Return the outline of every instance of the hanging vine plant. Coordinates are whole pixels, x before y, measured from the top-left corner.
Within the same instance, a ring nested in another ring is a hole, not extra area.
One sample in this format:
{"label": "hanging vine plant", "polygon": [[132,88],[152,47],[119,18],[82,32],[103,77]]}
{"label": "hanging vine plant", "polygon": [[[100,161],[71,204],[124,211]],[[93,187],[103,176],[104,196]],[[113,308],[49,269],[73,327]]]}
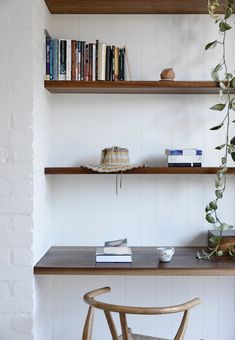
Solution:
{"label": "hanging vine plant", "polygon": [[[232,14],[232,5],[234,4],[235,0],[225,0],[223,5],[224,13],[221,15],[217,14],[217,11],[220,6],[219,0],[209,0],[208,5],[208,10],[209,14],[218,26],[219,32],[219,39],[209,43],[205,46],[205,51],[220,46],[222,51],[222,58],[218,65],[217,65],[212,69],[211,76],[213,80],[219,83],[220,91],[219,89],[221,101],[210,108],[211,110],[220,111],[223,115],[221,122],[217,125],[209,129],[215,131],[221,129],[225,129],[225,134],[224,143],[215,147],[215,149],[223,152],[220,165],[216,175],[215,184],[215,198],[205,207],[205,218],[209,223],[214,225],[215,229],[219,231],[218,236],[214,236],[209,239],[211,246],[197,254],[198,259],[212,259],[213,256],[223,256],[224,252],[220,249],[223,232],[227,230],[231,230],[233,226],[223,221],[220,217],[218,209],[220,201],[223,197],[226,189],[227,163],[230,155],[235,162],[235,137],[231,138],[230,133],[231,124],[235,123],[231,116],[232,111],[235,111],[235,98],[231,98],[231,88],[235,86],[235,78],[233,74],[228,72],[226,53],[226,44],[227,32],[232,28],[228,22]],[[228,250],[229,255],[235,256],[235,247],[230,247]]]}

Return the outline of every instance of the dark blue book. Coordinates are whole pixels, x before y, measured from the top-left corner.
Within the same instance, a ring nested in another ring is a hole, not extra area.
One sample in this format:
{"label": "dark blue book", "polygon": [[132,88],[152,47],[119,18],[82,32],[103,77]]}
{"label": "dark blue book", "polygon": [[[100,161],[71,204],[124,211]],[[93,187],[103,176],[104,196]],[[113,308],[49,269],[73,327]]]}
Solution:
{"label": "dark blue book", "polygon": [[51,38],[47,31],[46,32],[46,68],[45,72],[46,70],[45,78],[46,80],[50,80],[50,44]]}
{"label": "dark blue book", "polygon": [[66,60],[67,48],[66,50],[67,45],[67,41],[65,40],[60,40],[60,45],[59,49],[60,53],[59,62],[59,80],[65,80],[66,78]]}
{"label": "dark blue book", "polygon": [[53,39],[52,42],[52,56],[53,72],[53,80],[58,80],[58,70],[59,62],[58,64],[59,54],[59,40],[57,39]]}

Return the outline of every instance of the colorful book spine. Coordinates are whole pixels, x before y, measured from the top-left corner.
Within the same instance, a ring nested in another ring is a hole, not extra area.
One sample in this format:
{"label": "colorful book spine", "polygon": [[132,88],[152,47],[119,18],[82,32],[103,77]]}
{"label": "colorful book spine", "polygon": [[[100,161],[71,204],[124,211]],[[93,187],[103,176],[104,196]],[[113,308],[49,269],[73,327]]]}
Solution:
{"label": "colorful book spine", "polygon": [[89,81],[92,81],[93,65],[93,45],[91,42],[89,45],[89,73],[88,75]]}
{"label": "colorful book spine", "polygon": [[168,167],[201,167],[202,165],[202,163],[168,163]]}
{"label": "colorful book spine", "polygon": [[53,64],[53,80],[58,80],[58,71],[59,59],[58,61],[59,57],[59,40],[57,39],[53,39],[52,42],[52,49],[53,59],[52,57],[53,61],[52,60]]}
{"label": "colorful book spine", "polygon": [[106,49],[106,75],[105,77],[107,81],[110,81],[110,77],[111,73],[110,74],[111,58],[111,46],[107,46]]}
{"label": "colorful book spine", "polygon": [[98,54],[99,44],[99,40],[96,40],[96,80],[98,80]]}
{"label": "colorful book spine", "polygon": [[71,40],[67,39],[69,40],[66,40],[66,80],[70,81],[71,79]]}
{"label": "colorful book spine", "polygon": [[85,41],[81,41],[81,54],[80,69],[80,80],[83,81],[84,79],[84,55],[85,45]]}
{"label": "colorful book spine", "polygon": [[115,66],[115,47],[113,44],[111,52],[111,62],[110,71],[111,73],[110,80],[114,81],[112,80],[114,80]]}
{"label": "colorful book spine", "polygon": [[114,58],[114,81],[117,81],[119,77],[119,48],[117,47],[115,47]]}
{"label": "colorful book spine", "polygon": [[118,78],[120,81],[124,81],[125,79],[125,48],[120,48],[119,51],[119,74]]}
{"label": "colorful book spine", "polygon": [[106,62],[106,43],[99,43],[98,48],[98,80],[105,80]]}
{"label": "colorful book spine", "polygon": [[50,42],[51,38],[49,34],[47,32],[46,34],[46,69],[45,80],[50,80]]}
{"label": "colorful book spine", "polygon": [[193,149],[166,149],[165,151],[166,155],[202,155],[202,150],[200,149],[196,149],[197,148]]}
{"label": "colorful book spine", "polygon": [[84,80],[87,81],[89,80],[89,45],[87,44],[85,44],[84,57]]}
{"label": "colorful book spine", "polygon": [[71,80],[73,80],[73,81],[77,79],[76,76],[76,47],[77,43],[76,40],[72,40],[71,43]]}
{"label": "colorful book spine", "polygon": [[60,40],[59,57],[59,80],[66,80],[66,40]]}
{"label": "colorful book spine", "polygon": [[76,80],[80,81],[81,79],[81,41],[77,41],[76,48]]}

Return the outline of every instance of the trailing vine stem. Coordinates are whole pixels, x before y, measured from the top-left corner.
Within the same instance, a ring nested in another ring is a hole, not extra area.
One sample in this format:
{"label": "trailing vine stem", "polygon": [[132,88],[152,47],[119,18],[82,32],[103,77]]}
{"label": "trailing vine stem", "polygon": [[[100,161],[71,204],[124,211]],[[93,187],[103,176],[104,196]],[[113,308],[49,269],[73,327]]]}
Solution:
{"label": "trailing vine stem", "polygon": [[[210,238],[210,245],[207,250],[202,249],[202,252],[197,254],[198,259],[212,259],[213,255],[221,256],[225,253],[220,249],[223,233],[223,231],[232,229],[233,226],[222,221],[218,214],[218,206],[219,200],[221,200],[226,189],[227,180],[227,176],[228,155],[231,154],[233,160],[235,161],[235,136],[230,141],[230,130],[231,110],[235,111],[235,98],[231,98],[230,88],[235,86],[235,77],[230,73],[228,73],[228,69],[226,55],[226,37],[227,31],[231,29],[231,27],[227,21],[232,14],[232,6],[235,0],[225,0],[224,13],[221,18],[215,11],[220,7],[219,0],[208,0],[208,10],[210,15],[219,27],[219,34],[223,36],[222,41],[216,40],[206,45],[205,49],[207,50],[213,48],[219,43],[222,47],[222,58],[219,64],[213,68],[211,75],[213,80],[218,82],[220,86],[220,94],[222,94],[224,99],[224,103],[216,104],[210,108],[211,110],[222,111],[226,109],[226,112],[220,124],[211,128],[210,130],[217,130],[221,128],[225,125],[225,140],[224,144],[218,146],[214,149],[220,150],[224,149],[224,155],[221,159],[221,163],[215,179],[215,199],[208,204],[205,209],[207,222],[214,225],[219,234]],[[232,256],[235,256],[235,247],[232,247],[226,251]]]}

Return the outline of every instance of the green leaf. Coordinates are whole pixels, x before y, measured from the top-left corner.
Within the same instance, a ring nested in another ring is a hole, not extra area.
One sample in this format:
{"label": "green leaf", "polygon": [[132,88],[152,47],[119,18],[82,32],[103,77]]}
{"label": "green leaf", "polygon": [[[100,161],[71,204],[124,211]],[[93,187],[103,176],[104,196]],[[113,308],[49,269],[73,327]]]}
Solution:
{"label": "green leaf", "polygon": [[218,125],[211,128],[209,129],[212,130],[217,130],[221,128],[224,124],[225,123],[222,123]]}
{"label": "green leaf", "polygon": [[215,148],[216,150],[220,150],[224,148],[226,144],[222,144],[216,147]]}
{"label": "green leaf", "polygon": [[230,256],[235,256],[234,250],[233,246],[232,248],[229,248],[228,252]]}
{"label": "green leaf", "polygon": [[234,76],[230,82],[230,86],[233,88],[235,88],[235,78]]}
{"label": "green leaf", "polygon": [[212,210],[208,204],[205,209],[206,214],[207,213]]}
{"label": "green leaf", "polygon": [[223,252],[224,251],[220,250],[216,252],[216,255],[221,257],[222,255],[223,257]]}
{"label": "green leaf", "polygon": [[210,109],[213,110],[221,111],[225,108],[226,104],[218,103],[220,104],[217,104],[211,107]]}
{"label": "green leaf", "polygon": [[230,7],[228,7],[225,12],[225,14],[224,19],[228,19],[232,14],[232,8]]}
{"label": "green leaf", "polygon": [[235,152],[235,145],[231,144],[229,144],[228,147],[228,153],[230,153],[230,154],[234,152]]}
{"label": "green leaf", "polygon": [[221,21],[219,25],[220,32],[224,32],[232,28],[231,27],[228,23],[227,23],[223,21]]}
{"label": "green leaf", "polygon": [[214,67],[213,71],[217,72],[221,70],[222,67],[221,64],[217,64],[215,68]]}
{"label": "green leaf", "polygon": [[233,77],[233,75],[231,73],[227,73],[225,77],[227,80],[231,80]]}
{"label": "green leaf", "polygon": [[221,190],[216,190],[215,193],[216,197],[220,199],[223,197],[223,192],[222,194]]}
{"label": "green leaf", "polygon": [[235,137],[233,137],[230,141],[231,144],[234,145],[235,145]]}
{"label": "green leaf", "polygon": [[225,223],[222,223],[221,228],[221,230],[229,230],[233,229],[233,226],[229,224]]}
{"label": "green leaf", "polygon": [[[222,89],[226,89],[227,88],[226,85],[222,82],[224,81],[220,81],[219,84]],[[222,93],[223,95],[223,90]]]}
{"label": "green leaf", "polygon": [[222,238],[218,236],[214,236],[210,238],[209,241],[217,245],[220,241],[221,239]]}
{"label": "green leaf", "polygon": [[212,217],[209,213],[207,214],[206,215],[206,219],[209,223],[214,224],[216,222],[213,216]]}
{"label": "green leaf", "polygon": [[232,123],[235,123],[235,120],[233,120]]}
{"label": "green leaf", "polygon": [[209,204],[210,209],[213,210],[217,210],[218,207],[215,201],[211,202]]}
{"label": "green leaf", "polygon": [[231,98],[233,99],[230,101],[229,107],[233,110],[235,111],[235,98]]}
{"label": "green leaf", "polygon": [[235,163],[235,152],[232,152],[231,155],[232,158]]}
{"label": "green leaf", "polygon": [[216,47],[217,43],[217,40],[214,41],[209,43],[205,46],[205,50],[211,49]]}

